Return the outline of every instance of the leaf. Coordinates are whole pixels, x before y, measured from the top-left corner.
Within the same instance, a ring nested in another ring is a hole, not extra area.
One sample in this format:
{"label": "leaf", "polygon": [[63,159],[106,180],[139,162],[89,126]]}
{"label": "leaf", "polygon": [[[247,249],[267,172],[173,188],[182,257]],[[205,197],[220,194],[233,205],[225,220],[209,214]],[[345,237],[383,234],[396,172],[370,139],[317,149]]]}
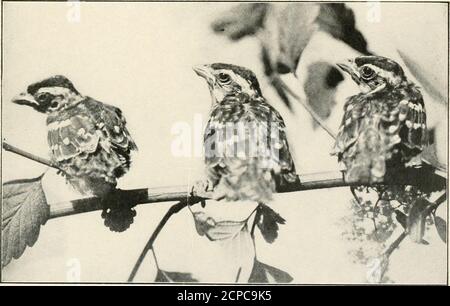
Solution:
{"label": "leaf", "polygon": [[400,210],[396,209],[395,211],[396,217],[396,219],[404,229],[407,229],[407,219],[408,217],[402,212]]}
{"label": "leaf", "polygon": [[249,35],[255,34],[262,26],[265,16],[268,4],[264,3],[244,3],[233,7],[228,11],[221,14],[220,18],[216,19],[212,24],[212,28],[214,32],[225,35],[232,40],[237,40]]}
{"label": "leaf", "polygon": [[[337,84],[343,80],[342,74],[329,64],[320,60],[308,66],[308,71],[306,75],[306,80],[304,84],[304,91],[306,95],[308,103],[318,116],[322,119],[327,119],[330,115],[336,103],[335,98],[336,88]],[[316,123],[313,127],[317,127]]]}
{"label": "leaf", "polygon": [[447,225],[445,220],[437,216],[435,216],[434,221],[437,232],[442,241],[445,243],[447,242]]}
{"label": "leaf", "polygon": [[366,55],[370,54],[367,48],[367,43],[363,35],[356,27],[354,14],[352,10],[343,3],[324,3],[320,5],[320,11],[316,21],[320,28],[334,37],[341,40],[356,50]]}
{"label": "leaf", "polygon": [[407,225],[409,236],[413,242],[427,244],[423,242],[423,238],[425,230],[425,223],[426,218],[430,212],[430,210],[434,205],[425,199],[419,198],[413,202],[408,214]]}
{"label": "leaf", "polygon": [[282,101],[290,111],[293,111],[291,102],[285,89],[282,84],[280,77],[280,75],[276,72],[272,66],[271,60],[269,56],[268,50],[264,47],[262,47],[261,54],[261,59],[263,64],[264,70],[265,75],[268,76],[271,85],[274,89]]}
{"label": "leaf", "polygon": [[268,206],[264,204],[260,204],[255,217],[255,221],[257,225],[260,230],[263,237],[268,243],[273,243],[278,236],[279,224],[285,224],[286,220]]}
{"label": "leaf", "polygon": [[164,271],[160,269],[158,269],[157,276],[156,274],[155,282],[174,282],[181,283],[194,282],[198,282],[198,280],[194,279],[190,273],[172,272]]}
{"label": "leaf", "polygon": [[255,258],[254,264],[252,272],[248,281],[250,283],[290,283],[293,279],[288,273],[276,268],[266,264],[260,262]]}
{"label": "leaf", "polygon": [[18,180],[7,182],[3,185],[2,214],[2,262],[1,264],[2,268],[8,264],[12,258],[17,259],[22,255],[27,245],[32,247],[37,240],[40,230],[40,226],[45,224],[49,217],[50,211],[41,183],[42,175],[40,177],[29,179]]}
{"label": "leaf", "polygon": [[209,240],[213,241],[220,240],[224,240],[232,238],[244,227],[247,221],[224,221],[216,222],[213,218],[208,216],[203,212],[194,212],[194,218],[197,232],[202,236],[205,235]]}

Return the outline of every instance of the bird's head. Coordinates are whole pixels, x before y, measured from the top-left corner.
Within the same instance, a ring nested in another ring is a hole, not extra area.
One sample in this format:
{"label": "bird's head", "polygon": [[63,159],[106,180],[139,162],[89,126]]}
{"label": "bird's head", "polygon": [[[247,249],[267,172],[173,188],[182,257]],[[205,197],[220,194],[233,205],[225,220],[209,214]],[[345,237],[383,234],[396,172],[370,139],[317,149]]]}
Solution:
{"label": "bird's head", "polygon": [[12,102],[21,105],[27,105],[40,112],[49,114],[69,107],[76,104],[84,98],[74,87],[70,80],[63,76],[57,75],[58,76],[53,76],[39,82],[29,85],[26,92],[22,93],[13,99]]}
{"label": "bird's head", "polygon": [[197,66],[193,68],[196,73],[207,81],[213,100],[213,102],[219,103],[223,101],[225,97],[234,96],[245,95],[251,98],[262,96],[258,81],[254,73],[250,70],[246,68],[230,64],[214,63],[215,64]]}
{"label": "bird's head", "polygon": [[395,88],[407,81],[403,70],[399,64],[392,60],[381,56],[361,56],[354,59],[355,60],[350,60],[346,63],[337,64],[338,67],[350,75],[354,81],[358,84],[362,92],[367,93],[373,93],[388,89]]}

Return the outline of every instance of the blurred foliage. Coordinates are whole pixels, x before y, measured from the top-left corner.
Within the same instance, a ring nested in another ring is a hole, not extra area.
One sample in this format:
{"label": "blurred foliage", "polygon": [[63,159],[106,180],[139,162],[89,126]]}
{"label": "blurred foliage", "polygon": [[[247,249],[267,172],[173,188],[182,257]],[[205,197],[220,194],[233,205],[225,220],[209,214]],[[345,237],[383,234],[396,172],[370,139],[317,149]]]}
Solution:
{"label": "blurred foliage", "polygon": [[[292,104],[288,95],[281,84],[279,74],[295,73],[303,51],[307,46],[311,38],[316,31],[324,31],[358,51],[364,54],[370,54],[367,48],[367,43],[360,31],[355,27],[354,12],[342,3],[245,3],[236,6],[224,13],[212,23],[212,29],[218,34],[224,35],[233,41],[248,36],[256,36],[260,42],[261,48],[261,58],[265,73],[271,85],[288,108],[292,111]],[[317,110],[322,118],[327,118],[334,103],[332,90],[343,78],[339,71],[329,65],[325,70],[314,74],[310,79],[307,90],[308,101],[313,109]],[[325,92],[317,96],[317,92]]]}
{"label": "blurred foliage", "polygon": [[[343,80],[342,74],[336,70],[336,69],[325,62],[316,62],[308,66],[308,71],[304,87],[305,94],[308,98],[308,102],[317,115],[322,119],[327,119],[330,115],[332,110],[336,104],[335,97],[336,86]],[[314,127],[317,128],[317,123],[314,122]]]}
{"label": "blurred foliage", "polygon": [[343,230],[342,235],[350,244],[350,254],[355,263],[363,264],[368,267],[367,281],[372,282],[387,282],[389,278],[385,278],[385,273],[388,269],[389,257],[405,237],[401,236],[391,243],[393,232],[400,226],[413,242],[426,245],[430,244],[423,238],[426,231],[434,225],[441,239],[445,242],[446,222],[442,218],[435,216],[436,208],[447,198],[445,193],[434,203],[427,200],[431,195],[414,186],[397,186],[393,185],[380,187],[358,187],[354,188],[355,199],[351,201],[351,214],[342,219]]}

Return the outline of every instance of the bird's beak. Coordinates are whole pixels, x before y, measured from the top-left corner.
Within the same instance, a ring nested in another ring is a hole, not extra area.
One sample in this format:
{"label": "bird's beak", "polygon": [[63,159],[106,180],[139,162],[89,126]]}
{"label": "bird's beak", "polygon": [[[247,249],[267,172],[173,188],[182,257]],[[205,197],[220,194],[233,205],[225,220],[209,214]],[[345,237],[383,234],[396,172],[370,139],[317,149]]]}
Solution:
{"label": "bird's beak", "polygon": [[193,69],[196,73],[199,76],[203,78],[207,81],[209,85],[213,85],[215,81],[214,75],[212,74],[211,69],[208,65],[201,65],[193,67]]}
{"label": "bird's beak", "polygon": [[13,98],[12,101],[13,103],[21,105],[26,105],[30,106],[35,107],[39,106],[39,104],[32,95],[31,95],[27,93],[21,93],[21,94]]}
{"label": "bird's beak", "polygon": [[349,60],[345,63],[337,63],[336,65],[343,71],[349,74],[352,78],[354,80],[357,82],[359,81],[360,77],[356,64],[351,60]]}

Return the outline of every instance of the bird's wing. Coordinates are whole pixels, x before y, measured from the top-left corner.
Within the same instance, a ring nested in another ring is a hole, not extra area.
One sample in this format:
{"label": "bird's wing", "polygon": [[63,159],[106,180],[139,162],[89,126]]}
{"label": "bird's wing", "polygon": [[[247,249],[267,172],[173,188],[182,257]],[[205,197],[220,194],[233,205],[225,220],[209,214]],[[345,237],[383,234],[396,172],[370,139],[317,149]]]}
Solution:
{"label": "bird's wing", "polygon": [[126,121],[119,108],[88,98],[85,105],[96,125],[97,129],[101,131],[100,135],[101,135],[100,143],[105,150],[109,150],[111,148],[119,151],[128,153],[132,150],[137,150],[137,147],[129,132],[126,127]]}
{"label": "bird's wing", "polygon": [[294,183],[297,179],[295,165],[290,151],[286,133],[286,127],[283,119],[277,110],[267,103],[262,104],[258,104],[258,106],[266,109],[262,112],[258,111],[257,114],[263,113],[267,113],[268,118],[265,118],[269,124],[268,130],[270,134],[270,140],[269,144],[271,152],[271,162],[273,166],[274,173],[277,180],[278,185],[288,183]]}
{"label": "bird's wing", "polygon": [[48,119],[47,123],[48,127],[48,141],[54,157],[57,162],[61,162],[68,161],[75,157],[86,157],[91,154],[95,153],[99,145],[107,152],[113,151],[119,155],[125,158],[124,163],[129,164],[129,154],[131,150],[136,150],[137,148],[126,127],[126,122],[119,109],[102,103],[88,98],[76,106]]}
{"label": "bird's wing", "polygon": [[360,121],[367,113],[367,106],[362,95],[358,95],[348,98],[344,106],[344,115],[342,119],[336,139],[335,145],[332,153],[339,156],[351,147],[357,140],[359,136]]}
{"label": "bird's wing", "polygon": [[87,113],[79,112],[74,113],[70,112],[66,112],[58,116],[49,117],[47,121],[48,133],[48,143],[52,152],[53,157],[57,162],[61,162],[69,160],[76,156],[83,154],[87,154],[95,152],[97,149],[100,137],[96,128],[95,123]]}
{"label": "bird's wing", "polygon": [[426,113],[423,99],[419,91],[414,97],[408,97],[400,101],[398,108],[398,120],[400,125],[399,134],[402,140],[402,143],[410,149],[422,151],[428,144],[426,120]]}

